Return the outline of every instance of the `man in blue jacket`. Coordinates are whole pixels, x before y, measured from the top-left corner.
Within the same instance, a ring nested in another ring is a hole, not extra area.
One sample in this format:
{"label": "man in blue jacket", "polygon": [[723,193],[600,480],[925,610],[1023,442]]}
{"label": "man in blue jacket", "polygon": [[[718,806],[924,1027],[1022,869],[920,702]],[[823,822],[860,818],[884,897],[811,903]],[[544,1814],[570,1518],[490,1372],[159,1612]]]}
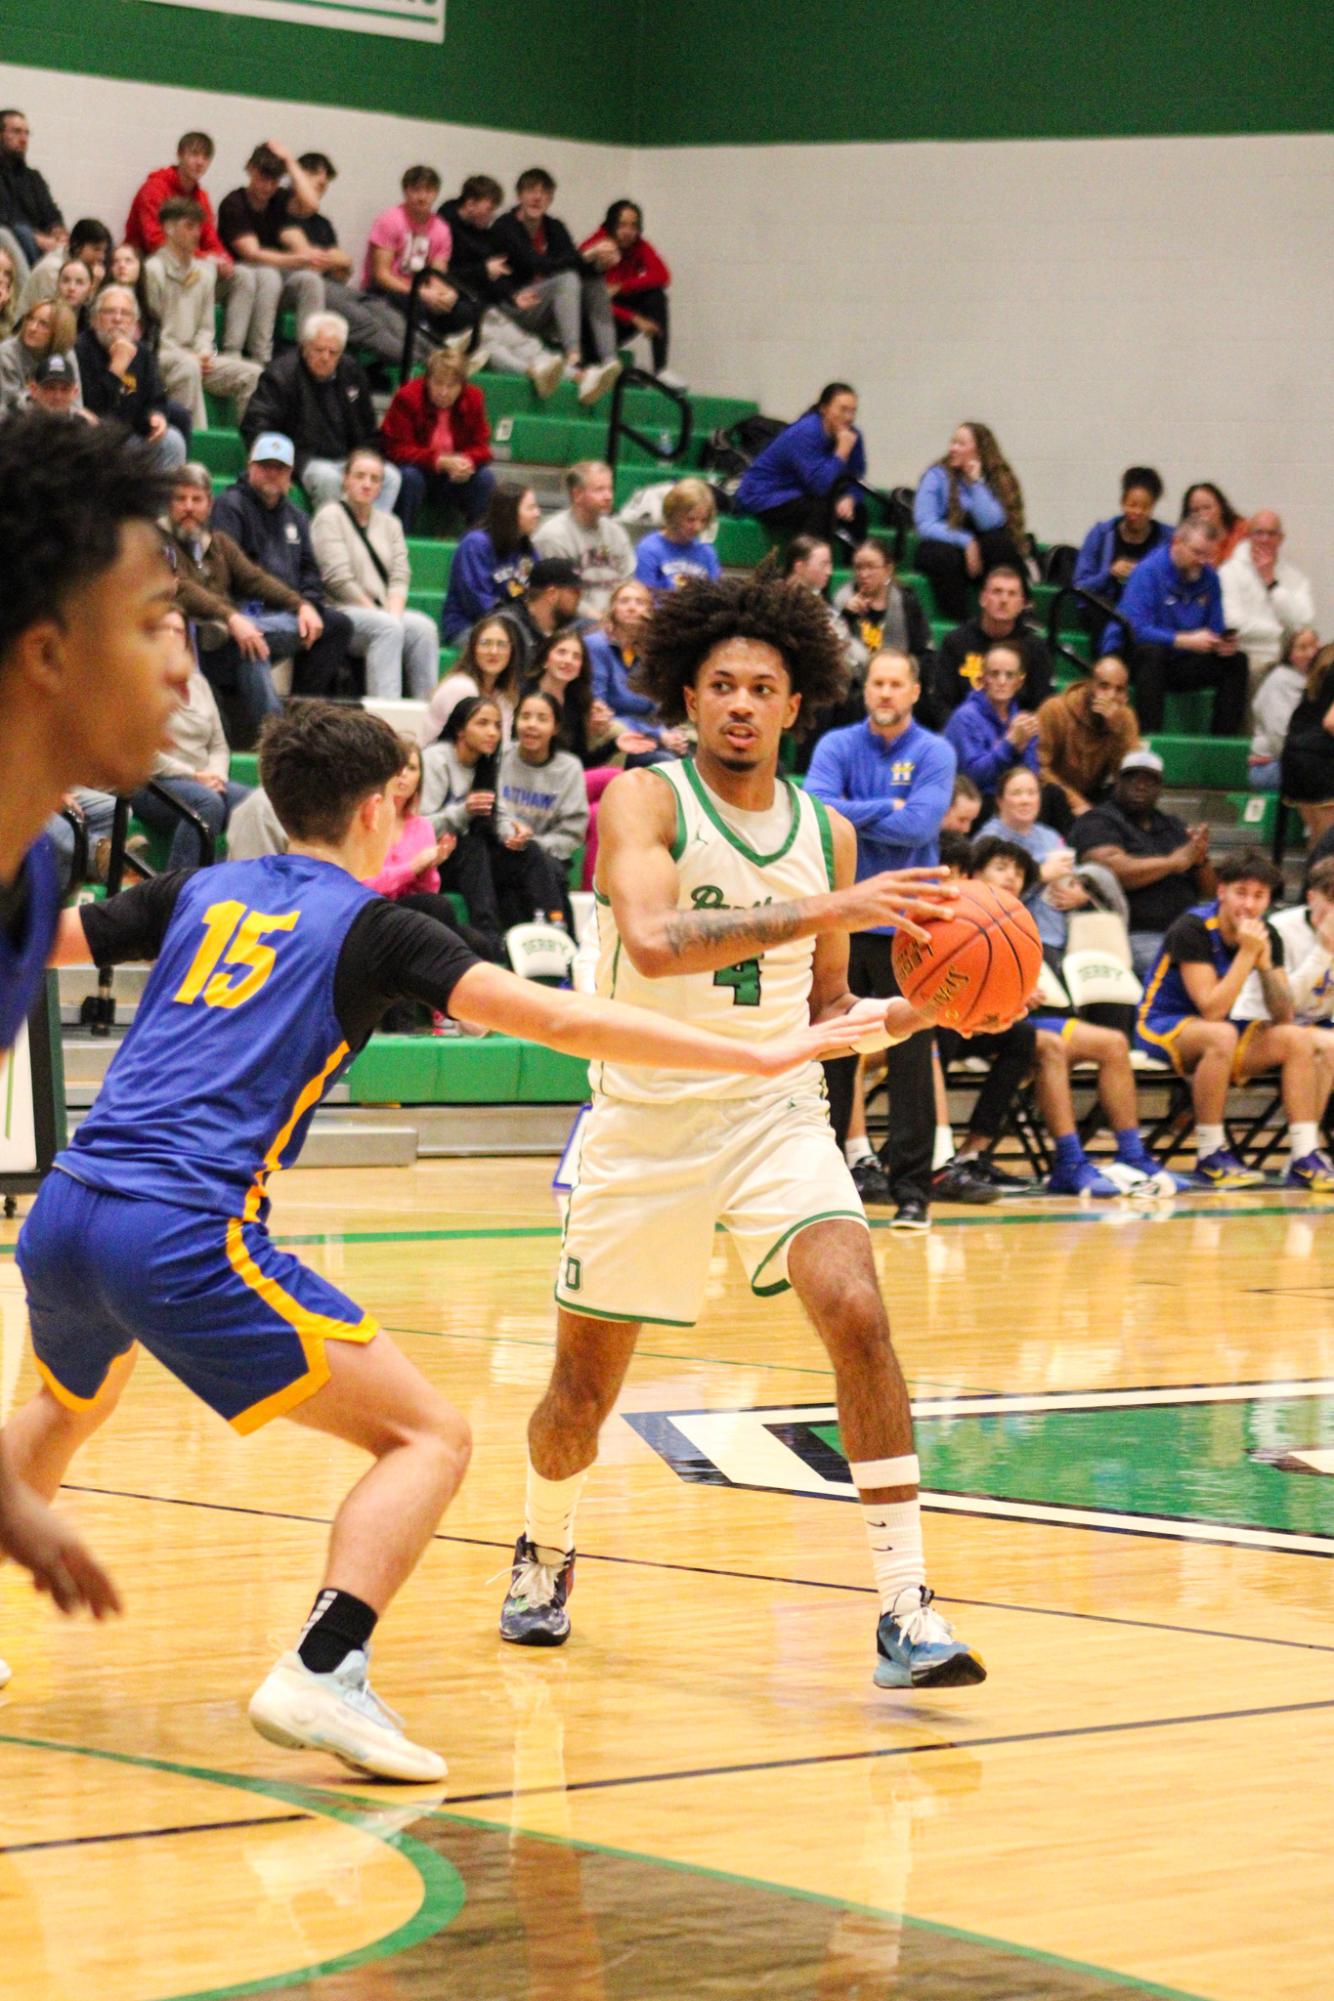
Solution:
{"label": "man in blue jacket", "polygon": [[735,494],[736,511],[758,516],[776,537],[785,538],[804,533],[826,538],[836,533],[862,539],[864,510],[859,508],[850,483],[866,479],[865,443],[855,425],[858,403],[856,391],[843,382],[825,385],[815,406],[770,442],[743,475]]}
{"label": "man in blue jacket", "polygon": [[292,691],[306,696],[334,693],[346,671],[352,625],[346,615],[328,603],[312,544],[308,519],[290,500],[296,453],[292,440],[282,433],[266,432],[254,440],[245,472],[215,502],[211,527],[229,536],[250,560],[298,594],[302,602],[296,614],[256,604],[240,607],[262,631],[269,652],[265,658],[243,653],[233,642],[207,656],[209,678],[226,693],[231,681],[239,698],[241,732],[253,743],[265,715],[283,707],[270,670],[274,659],[293,659]]}
{"label": "man in blue jacket", "polygon": [[[857,880],[886,870],[935,865],[939,861],[939,825],[951,802],[956,759],[948,742],[917,724],[912,710],[920,691],[919,669],[909,654],[886,649],[869,661],[864,687],[867,721],[829,732],[818,740],[805,781],[807,790],[846,817],[857,831]],[[924,1032],[887,1050],[892,1115],[889,1136],[882,1155],[884,1175],[853,1171],[864,1200],[892,1200],[897,1206],[892,1227],[919,1230],[928,1227],[934,1123],[931,1033]],[[900,992],[892,967],[893,927],[882,927],[850,937],[849,984],[857,995],[891,998]],[[831,1118],[841,1145],[846,1146],[856,1078],[856,1057],[826,1064]]]}
{"label": "man in blue jacket", "polygon": [[1103,640],[1104,652],[1121,652],[1132,669],[1137,713],[1145,735],[1163,729],[1165,693],[1209,688],[1213,690],[1211,729],[1214,736],[1236,736],[1244,731],[1248,680],[1247,662],[1224,623],[1221,590],[1212,559],[1218,533],[1210,523],[1194,516],[1179,523],[1170,541],[1138,564],[1127,580],[1118,608],[1119,618],[1109,622]]}

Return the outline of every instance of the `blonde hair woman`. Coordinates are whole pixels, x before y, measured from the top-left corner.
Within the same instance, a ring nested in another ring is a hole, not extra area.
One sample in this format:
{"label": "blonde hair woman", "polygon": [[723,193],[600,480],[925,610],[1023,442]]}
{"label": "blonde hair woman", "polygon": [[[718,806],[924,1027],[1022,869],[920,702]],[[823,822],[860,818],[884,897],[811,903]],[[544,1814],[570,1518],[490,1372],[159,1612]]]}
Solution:
{"label": "blonde hair woman", "polygon": [[672,487],[663,500],[663,528],[644,537],[636,552],[636,577],[652,590],[674,589],[694,579],[717,580],[722,570],[712,543],[703,539],[716,520],[716,505],[712,489],[699,478],[685,478]]}

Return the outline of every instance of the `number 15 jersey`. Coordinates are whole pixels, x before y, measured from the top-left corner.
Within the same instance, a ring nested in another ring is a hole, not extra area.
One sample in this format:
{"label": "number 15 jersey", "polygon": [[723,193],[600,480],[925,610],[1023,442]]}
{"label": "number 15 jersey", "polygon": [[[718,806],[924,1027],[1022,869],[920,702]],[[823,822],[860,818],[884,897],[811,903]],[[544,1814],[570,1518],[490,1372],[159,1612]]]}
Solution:
{"label": "number 15 jersey", "polygon": [[[773,814],[742,813],[712,793],[691,760],[649,767],[674,792],[677,826],[671,850],[678,876],[678,907],[683,913],[734,910],[807,898],[832,889],[834,871],[832,830],[824,804],[779,776]],[[597,906],[599,956],[597,990],[603,996],[631,1003],[751,1045],[772,1041],[808,1024],[815,938],[787,940],[715,971],[647,979],[635,967],[618,934],[611,906],[599,893]],[[792,1089],[793,1075],[776,1082],[744,1073],[704,1075],[667,1069],[652,1070],[599,1061],[590,1069],[595,1094],[648,1105],[694,1099],[738,1099]]]}
{"label": "number 15 jersey", "polygon": [[92,1108],[55,1166],[94,1188],[254,1222],[265,1219],[269,1176],[295,1160],[315,1110],[394,999],[409,998],[447,1009],[453,985],[476,961],[460,939],[429,917],[396,908],[333,863],[290,853],[166,876],[82,912],[90,950],[98,962],[156,959],[131,1026]]}

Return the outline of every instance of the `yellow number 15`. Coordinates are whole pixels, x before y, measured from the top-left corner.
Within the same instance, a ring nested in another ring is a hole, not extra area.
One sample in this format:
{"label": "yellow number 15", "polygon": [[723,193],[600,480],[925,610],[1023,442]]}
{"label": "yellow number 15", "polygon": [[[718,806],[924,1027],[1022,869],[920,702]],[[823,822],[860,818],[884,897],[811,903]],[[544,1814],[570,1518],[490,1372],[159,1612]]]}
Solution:
{"label": "yellow number 15", "polygon": [[[233,1009],[245,1003],[261,989],[273,970],[276,955],[273,947],[260,942],[267,932],[290,932],[299,920],[299,910],[279,916],[250,911],[241,902],[230,900],[210,905],[203,916],[205,935],[174,1001],[188,1005],[202,998],[207,1006]],[[218,969],[224,967],[248,969],[239,978]]]}

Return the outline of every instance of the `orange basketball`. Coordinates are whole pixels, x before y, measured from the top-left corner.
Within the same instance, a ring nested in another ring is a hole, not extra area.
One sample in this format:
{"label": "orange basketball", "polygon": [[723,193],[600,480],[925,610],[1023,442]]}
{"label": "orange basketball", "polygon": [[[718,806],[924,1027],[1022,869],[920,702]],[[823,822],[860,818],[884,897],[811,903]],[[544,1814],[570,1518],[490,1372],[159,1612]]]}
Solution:
{"label": "orange basketball", "polygon": [[1018,899],[1006,891],[979,881],[964,881],[948,916],[921,920],[931,939],[924,945],[900,931],[893,942],[892,961],[899,988],[913,1006],[942,1026],[975,1033],[999,1031],[1018,1017],[1038,982],[1043,951],[1033,918]]}

